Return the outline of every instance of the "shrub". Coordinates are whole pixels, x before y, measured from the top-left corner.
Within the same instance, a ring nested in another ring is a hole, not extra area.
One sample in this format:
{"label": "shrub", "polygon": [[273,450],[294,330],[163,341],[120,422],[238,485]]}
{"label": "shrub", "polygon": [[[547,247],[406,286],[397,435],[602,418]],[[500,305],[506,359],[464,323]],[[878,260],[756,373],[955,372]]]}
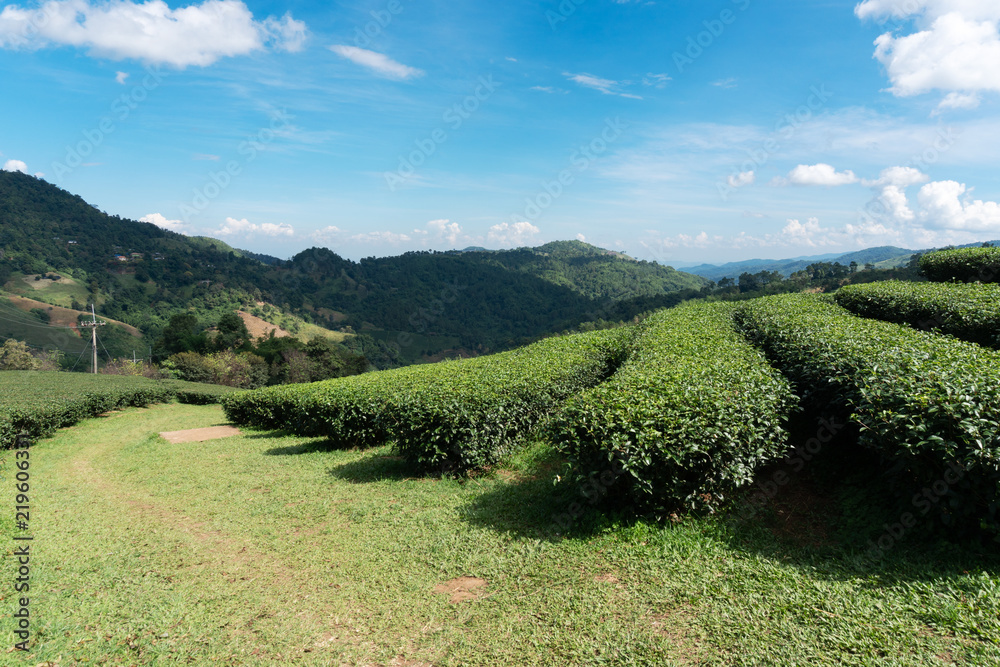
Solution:
{"label": "shrub", "polygon": [[135,376],[146,377],[152,379],[158,379],[164,376],[157,367],[141,360],[135,361],[125,358],[119,358],[113,360],[100,369],[99,373],[107,375]]}
{"label": "shrub", "polygon": [[13,447],[19,438],[25,444],[46,436],[56,429],[74,424],[82,419],[120,408],[140,406],[171,401],[176,396],[180,402],[201,403],[217,403],[220,396],[235,390],[228,387],[189,383],[177,380],[158,381],[138,376],[115,376],[60,372],[12,371],[0,374],[0,449]]}
{"label": "shrub", "polygon": [[29,370],[37,370],[38,364],[31,352],[26,343],[12,339],[7,339],[0,348],[0,370],[10,371]]}
{"label": "shrub", "polygon": [[144,406],[153,403],[170,401],[175,394],[172,390],[153,381],[142,378],[100,376],[54,372],[32,372],[7,372],[0,377],[0,433],[0,448],[12,448],[18,439],[27,443],[50,434],[56,429],[74,424],[82,419],[125,407]]}
{"label": "shrub", "polygon": [[558,449],[567,455],[585,489],[607,488],[610,498],[643,512],[661,516],[681,507],[715,507],[728,491],[751,481],[755,470],[763,463],[779,456],[786,450],[787,434],[784,425],[795,405],[788,382],[734,330],[730,305],[697,303],[657,312],[642,323],[630,358],[611,379],[568,400],[545,428]]}
{"label": "shrub", "polygon": [[964,248],[944,250],[925,254],[919,260],[921,270],[931,281],[940,282],[977,282],[989,283],[1000,282],[1000,247],[981,247],[977,248]]}
{"label": "shrub", "polygon": [[477,358],[415,366],[348,377],[306,385],[286,385],[237,394],[222,400],[227,416],[234,422],[265,428],[280,428],[304,435],[325,435],[340,443],[369,447],[395,438],[400,453],[418,467],[446,472],[458,472],[491,464],[506,455],[541,418],[574,392],[595,384],[611,373],[624,357],[630,329],[618,329],[546,339],[518,350]]}
{"label": "shrub", "polygon": [[626,356],[631,329],[621,328],[552,338],[505,353],[438,365],[438,372],[417,377],[392,395],[388,408],[397,416],[393,430],[398,451],[412,463],[422,468],[452,472],[488,466],[506,457],[540,421],[573,394],[598,384],[614,372]]}
{"label": "shrub", "polygon": [[[944,488],[931,508],[920,506],[921,514],[931,512],[952,529],[975,529],[982,527],[1000,535],[1000,354],[966,342],[893,324],[856,317],[836,304],[808,295],[789,295],[755,300],[740,307],[736,315],[739,325],[799,387],[808,389],[814,403],[827,400],[843,409],[860,428],[860,443],[876,450],[891,464],[894,483],[902,489]],[[919,506],[915,495],[912,509]]]}
{"label": "shrub", "polygon": [[844,286],[834,296],[837,303],[859,316],[910,325],[918,329],[937,331],[983,345],[994,347],[1000,346],[1000,284],[967,284],[919,283],[888,281],[861,285]]}
{"label": "shrub", "polygon": [[206,355],[195,352],[181,352],[173,355],[165,361],[164,368],[180,379],[192,382],[200,382],[234,387],[244,389],[252,389],[264,386],[268,379],[268,366],[264,359],[254,354],[246,352],[237,353],[229,350]]}

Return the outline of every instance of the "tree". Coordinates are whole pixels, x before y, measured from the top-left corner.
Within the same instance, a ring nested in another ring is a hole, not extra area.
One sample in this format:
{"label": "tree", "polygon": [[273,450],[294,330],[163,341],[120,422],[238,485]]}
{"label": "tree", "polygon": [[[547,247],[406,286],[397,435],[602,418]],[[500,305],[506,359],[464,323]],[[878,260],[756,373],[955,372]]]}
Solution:
{"label": "tree", "polygon": [[244,321],[237,312],[229,312],[222,315],[216,327],[216,333],[211,346],[217,351],[228,350],[240,350],[248,348],[252,341],[251,336]]}
{"label": "tree", "polygon": [[167,355],[183,352],[197,352],[204,351],[206,344],[206,339],[203,333],[197,332],[198,324],[196,316],[190,313],[181,313],[173,316],[157,341],[157,347],[163,350]]}
{"label": "tree", "polygon": [[23,342],[8,338],[0,349],[0,370],[36,370],[38,365],[27,345]]}

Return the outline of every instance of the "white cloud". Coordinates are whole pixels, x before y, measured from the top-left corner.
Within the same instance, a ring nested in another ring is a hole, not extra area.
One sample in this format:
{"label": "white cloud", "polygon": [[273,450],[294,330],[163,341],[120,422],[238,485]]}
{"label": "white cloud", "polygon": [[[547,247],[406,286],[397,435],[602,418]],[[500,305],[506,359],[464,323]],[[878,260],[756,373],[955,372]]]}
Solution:
{"label": "white cloud", "polygon": [[816,247],[828,245],[833,245],[837,244],[830,236],[832,230],[821,227],[818,218],[813,217],[802,223],[796,219],[788,219],[785,226],[780,233],[787,244],[795,246]]}
{"label": "white cloud", "polygon": [[727,78],[725,79],[719,80],[711,82],[711,85],[722,88],[727,89],[735,88],[737,84],[735,78]]}
{"label": "white cloud", "polygon": [[9,5],[0,12],[0,48],[36,49],[48,46],[72,46],[88,49],[93,56],[116,60],[133,59],[180,68],[211,65],[221,58],[244,55],[268,46],[287,51],[301,50],[306,34],[306,25],[287,14],[281,19],[270,17],[262,22],[256,21],[247,6],[240,0],[206,0],[200,4],[173,9],[161,0],[138,3],[128,0],[92,4],[90,0],[49,0],[36,9]]}
{"label": "white cloud", "polygon": [[293,19],[290,12],[286,12],[284,16],[280,19],[270,15],[263,23],[263,31],[266,41],[272,44],[279,50],[295,53],[303,50],[308,37],[308,29],[304,22]]}
{"label": "white cloud", "polygon": [[488,233],[488,242],[506,246],[524,246],[531,242],[536,234],[540,233],[540,229],[529,222],[523,220],[522,222],[508,223],[506,222],[491,226]]}
{"label": "white cloud", "polygon": [[333,45],[329,47],[331,51],[357,64],[367,68],[386,78],[402,80],[420,76],[424,74],[422,70],[404,65],[395,61],[383,54],[353,46],[345,45]]}
{"label": "white cloud", "polygon": [[1000,91],[1000,4],[993,0],[866,0],[855,7],[855,14],[862,19],[886,17],[914,20],[916,31],[907,34],[883,33],[876,39],[874,56],[885,68],[892,85],[889,89],[895,96],[908,97],[936,90],[949,92],[937,109],[973,108],[979,103],[979,91]]}
{"label": "white cloud", "polygon": [[938,113],[943,109],[973,109],[979,106],[981,99],[978,93],[967,93],[952,92],[947,95],[939,104],[934,114]]}
{"label": "white cloud", "polygon": [[343,232],[338,226],[328,226],[326,227],[315,231],[310,234],[310,238],[322,244],[327,245],[338,242],[342,238]]}
{"label": "white cloud", "polygon": [[786,184],[812,186],[837,186],[855,183],[860,180],[850,169],[843,172],[837,172],[833,166],[823,163],[812,165],[799,165],[790,171],[786,179],[777,179],[776,183],[782,185]]}
{"label": "white cloud", "polygon": [[890,185],[904,188],[909,186],[927,182],[930,178],[918,169],[911,167],[895,166],[882,170],[878,179],[873,180],[863,179],[862,184],[866,186],[879,187]]}
{"label": "white cloud", "polygon": [[950,180],[927,183],[921,188],[916,198],[920,206],[920,220],[924,225],[933,229],[943,229],[961,231],[979,231],[1000,232],[1000,204],[992,201],[973,200],[969,197],[963,197],[968,191],[966,185]]}
{"label": "white cloud", "polygon": [[22,161],[13,159],[8,159],[1,170],[9,172],[19,172],[27,174],[29,173],[26,163]]}
{"label": "white cloud", "polygon": [[730,187],[735,188],[753,184],[755,181],[755,173],[752,169],[748,171],[735,173],[727,177],[727,182]]}
{"label": "white cloud", "polygon": [[259,228],[260,232],[268,236],[294,236],[294,229],[292,226],[285,223],[276,224],[272,223],[263,223]]}
{"label": "white cloud", "polygon": [[227,217],[222,227],[214,233],[226,236],[229,235],[236,235],[245,236],[259,234],[275,237],[282,236],[290,236],[294,235],[294,230],[292,226],[285,223],[276,224],[272,223],[264,223],[260,225],[249,222],[246,218],[237,220],[231,217]]}
{"label": "white cloud", "polygon": [[586,242],[586,238],[584,234],[580,233],[576,234],[576,239],[582,242]]}
{"label": "white cloud", "polygon": [[863,179],[861,183],[876,190],[876,194],[865,208],[868,223],[883,223],[891,225],[907,225],[913,222],[917,216],[910,207],[905,191],[907,187],[927,182],[930,178],[918,169],[911,167],[894,166],[882,170],[878,178],[873,180]]}
{"label": "white cloud", "polygon": [[457,223],[453,223],[446,219],[429,221],[426,226],[429,230],[435,232],[438,238],[446,241],[453,246],[462,235],[462,227]]}
{"label": "white cloud", "polygon": [[413,239],[406,234],[401,234],[389,231],[378,231],[352,235],[350,239],[354,241],[366,243],[384,243],[397,244],[403,242],[408,242]]}
{"label": "white cloud", "polygon": [[116,82],[122,85],[125,85],[129,75],[127,72],[117,71],[115,78]]}
{"label": "white cloud", "polygon": [[178,233],[187,234],[187,224],[180,220],[170,220],[159,213],[151,213],[139,218],[139,221],[153,224],[161,228]]}
{"label": "white cloud", "polygon": [[951,12],[957,12],[970,18],[981,20],[1000,20],[1000,6],[993,0],[864,0],[854,8],[856,15],[862,19],[874,19],[888,17],[903,19],[910,17],[919,17],[926,21]]}

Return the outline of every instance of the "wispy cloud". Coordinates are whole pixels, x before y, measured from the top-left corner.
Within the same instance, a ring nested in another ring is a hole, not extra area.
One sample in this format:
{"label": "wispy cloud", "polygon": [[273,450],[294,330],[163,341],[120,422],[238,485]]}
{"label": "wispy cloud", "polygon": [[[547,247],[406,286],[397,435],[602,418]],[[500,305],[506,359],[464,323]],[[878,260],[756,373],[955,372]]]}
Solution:
{"label": "wispy cloud", "polygon": [[421,76],[425,73],[421,70],[402,64],[383,54],[353,46],[345,45],[333,45],[329,47],[331,51],[386,78],[398,80],[404,80]]}
{"label": "wispy cloud", "polygon": [[573,74],[564,71],[564,75],[570,80],[580,85],[600,92],[604,94],[615,95],[632,99],[643,99],[642,97],[634,94],[620,92],[618,89],[621,84],[617,81],[601,78],[587,73]]}
{"label": "wispy cloud", "polygon": [[664,88],[673,78],[666,74],[648,73],[642,80],[642,84],[646,86],[658,88]]}

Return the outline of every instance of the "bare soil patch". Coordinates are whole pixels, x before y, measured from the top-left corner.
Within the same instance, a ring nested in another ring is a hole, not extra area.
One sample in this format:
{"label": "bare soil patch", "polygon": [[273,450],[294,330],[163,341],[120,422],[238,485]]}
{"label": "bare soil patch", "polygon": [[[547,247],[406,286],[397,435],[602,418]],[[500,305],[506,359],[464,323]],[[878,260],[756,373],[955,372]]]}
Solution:
{"label": "bare soil patch", "polygon": [[476,599],[481,595],[483,588],[487,586],[487,580],[476,577],[462,576],[439,584],[434,588],[433,592],[439,594],[449,594],[451,603],[455,604]]}
{"label": "bare soil patch", "polygon": [[217,426],[211,427],[168,432],[162,432],[159,434],[172,444],[176,444],[190,442],[199,442],[233,436],[242,434],[237,428],[230,426]]}
{"label": "bare soil patch", "polygon": [[249,313],[239,310],[237,312],[246,325],[249,332],[254,339],[267,338],[272,330],[276,338],[292,336],[289,332],[279,327]]}

